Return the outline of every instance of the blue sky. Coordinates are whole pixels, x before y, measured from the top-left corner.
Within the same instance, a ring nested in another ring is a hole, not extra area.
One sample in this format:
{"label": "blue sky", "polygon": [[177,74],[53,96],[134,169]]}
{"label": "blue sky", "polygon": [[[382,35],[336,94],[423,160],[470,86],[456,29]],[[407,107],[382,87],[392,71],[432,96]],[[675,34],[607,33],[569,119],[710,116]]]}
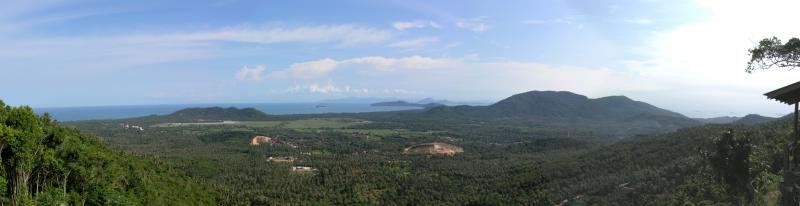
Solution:
{"label": "blue sky", "polygon": [[36,107],[194,103],[303,102],[346,97],[390,97],[413,99],[428,97],[466,101],[495,101],[516,93],[533,90],[567,90],[593,97],[623,95],[692,116],[717,116],[756,113],[773,116],[789,112],[789,107],[764,99],[763,93],[798,80],[796,71],[776,70],[745,74],[747,50],[761,38],[775,36],[786,38],[800,35],[800,28],[784,28],[800,16],[790,9],[800,5],[792,1],[637,0],[625,1],[580,1],[558,0],[525,1],[208,1],[3,1],[0,18],[0,99],[12,105],[31,105]]}

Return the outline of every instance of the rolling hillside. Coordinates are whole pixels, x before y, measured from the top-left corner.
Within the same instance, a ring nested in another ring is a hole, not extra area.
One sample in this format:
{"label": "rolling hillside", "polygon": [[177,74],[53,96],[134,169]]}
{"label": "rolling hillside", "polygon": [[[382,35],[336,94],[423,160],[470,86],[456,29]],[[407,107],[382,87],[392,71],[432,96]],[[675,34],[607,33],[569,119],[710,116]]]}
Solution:
{"label": "rolling hillside", "polygon": [[767,117],[755,114],[749,114],[733,122],[735,124],[743,124],[750,125],[763,123],[777,119],[775,118]]}
{"label": "rolling hillside", "polygon": [[192,119],[200,121],[203,120],[256,120],[268,118],[266,114],[260,111],[253,108],[244,108],[240,109],[232,107],[227,108],[215,107],[211,107],[207,108],[188,108],[180,110],[166,116],[169,118]]}
{"label": "rolling hillside", "polygon": [[643,133],[657,131],[671,131],[678,128],[700,125],[701,123],[678,113],[656,107],[643,102],[632,100],[624,96],[612,96],[594,99],[590,99],[585,96],[569,92],[559,91],[532,91],[514,95],[489,106],[442,106],[433,108],[424,113],[429,117],[446,118],[463,118],[467,119],[496,120],[523,122],[534,122],[541,125],[562,125],[566,127],[594,129],[605,129],[626,134]]}

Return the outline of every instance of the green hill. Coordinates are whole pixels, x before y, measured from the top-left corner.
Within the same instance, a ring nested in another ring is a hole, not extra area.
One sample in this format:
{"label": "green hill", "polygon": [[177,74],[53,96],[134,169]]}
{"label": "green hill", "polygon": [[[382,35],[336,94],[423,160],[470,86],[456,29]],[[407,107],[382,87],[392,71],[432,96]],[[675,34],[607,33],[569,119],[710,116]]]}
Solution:
{"label": "green hill", "polygon": [[197,180],[171,170],[169,166],[159,161],[127,154],[110,149],[98,138],[84,134],[75,129],[61,126],[47,115],[38,116],[28,107],[9,107],[0,100],[0,154],[2,154],[0,169],[0,203],[14,205],[205,205],[216,205],[216,194]]}
{"label": "green hill", "polygon": [[400,101],[395,101],[381,102],[370,104],[370,106],[396,106],[413,107],[430,108],[438,106],[444,104],[434,103],[410,103],[405,101],[399,100]]}
{"label": "green hill", "polygon": [[659,108],[643,102],[635,101],[623,96],[612,96],[594,99],[581,95],[563,91],[531,91],[514,95],[489,106],[441,106],[433,108],[425,112],[430,117],[442,119],[468,119],[484,121],[501,120],[514,124],[523,122],[528,125],[555,125],[590,130],[601,130],[622,135],[662,131],[670,131],[680,128],[699,125],[699,122],[674,112]]}
{"label": "green hill", "polygon": [[257,120],[264,119],[268,117],[265,113],[253,108],[244,108],[240,109],[233,107],[226,108],[216,107],[209,107],[207,108],[188,108],[180,110],[168,115],[168,117],[174,118],[185,119],[189,119],[197,121],[208,121],[231,120]]}
{"label": "green hill", "polygon": [[733,122],[733,124],[744,124],[749,125],[762,123],[774,120],[776,119],[774,118],[762,116],[755,114],[749,114]]}
{"label": "green hill", "polygon": [[563,91],[533,91],[524,93],[517,94],[493,104],[487,108],[491,113],[504,116],[521,116],[575,118],[596,119],[608,119],[621,120],[643,115],[654,116],[685,118],[683,115],[656,107],[646,103],[632,100],[624,96],[611,96],[594,99],[590,99],[585,96]]}
{"label": "green hill", "polygon": [[741,119],[741,117],[729,116],[720,116],[722,117],[702,118],[693,118],[696,120],[703,123],[710,124],[727,124],[732,123],[737,120]]}

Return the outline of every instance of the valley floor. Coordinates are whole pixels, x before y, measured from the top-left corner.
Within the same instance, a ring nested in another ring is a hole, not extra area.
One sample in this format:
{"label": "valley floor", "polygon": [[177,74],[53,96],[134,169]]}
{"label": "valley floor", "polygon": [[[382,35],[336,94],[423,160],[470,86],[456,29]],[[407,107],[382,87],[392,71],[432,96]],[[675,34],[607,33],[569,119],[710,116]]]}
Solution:
{"label": "valley floor", "polygon": [[[161,122],[157,119],[137,119],[75,122],[69,124],[104,138],[108,143],[130,152],[162,158],[187,175],[204,179],[221,193],[221,202],[227,205],[320,204],[349,205],[459,205],[468,204],[491,205],[510,205],[600,204],[629,205],[674,204],[707,200],[718,202],[731,201],[715,190],[720,187],[709,175],[707,164],[697,151],[732,125],[713,125],[684,129],[672,133],[634,136],[621,140],[608,139],[615,136],[580,131],[557,133],[546,130],[520,129],[498,125],[465,126],[469,124],[416,127],[380,120],[325,116],[313,117],[253,121],[187,122]],[[452,155],[403,154],[403,148],[433,142],[447,143],[463,148],[463,152]],[[785,135],[783,122],[777,122],[770,126],[751,127],[739,125],[744,130],[761,131],[760,138]],[[269,144],[250,145],[252,138],[260,135],[271,138]],[[144,130],[131,130],[119,125],[143,125]],[[779,143],[765,140],[761,144],[774,145]]]}

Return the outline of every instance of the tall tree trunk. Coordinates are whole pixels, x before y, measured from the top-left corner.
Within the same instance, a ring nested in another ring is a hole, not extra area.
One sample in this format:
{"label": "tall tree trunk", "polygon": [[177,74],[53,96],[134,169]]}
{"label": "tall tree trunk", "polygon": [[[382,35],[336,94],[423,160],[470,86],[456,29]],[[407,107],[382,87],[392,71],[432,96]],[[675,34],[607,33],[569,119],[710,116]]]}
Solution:
{"label": "tall tree trunk", "polygon": [[19,172],[17,178],[18,178],[17,183],[18,181],[17,194],[22,194],[26,196],[29,195],[30,191],[28,187],[29,180],[31,176],[31,173],[29,172]]}
{"label": "tall tree trunk", "polygon": [[36,175],[36,177],[33,182],[33,187],[32,194],[35,194],[39,192],[40,173],[37,172]]}
{"label": "tall tree trunk", "polygon": [[66,196],[67,192],[67,181],[70,174],[70,171],[67,171],[65,175],[63,177],[62,184],[63,192]]}
{"label": "tall tree trunk", "polygon": [[20,171],[16,171],[13,180],[13,189],[11,197],[11,201],[12,205],[16,205],[17,200],[22,196],[25,197],[29,195],[29,191],[27,186],[29,178],[30,178],[30,172]]}

